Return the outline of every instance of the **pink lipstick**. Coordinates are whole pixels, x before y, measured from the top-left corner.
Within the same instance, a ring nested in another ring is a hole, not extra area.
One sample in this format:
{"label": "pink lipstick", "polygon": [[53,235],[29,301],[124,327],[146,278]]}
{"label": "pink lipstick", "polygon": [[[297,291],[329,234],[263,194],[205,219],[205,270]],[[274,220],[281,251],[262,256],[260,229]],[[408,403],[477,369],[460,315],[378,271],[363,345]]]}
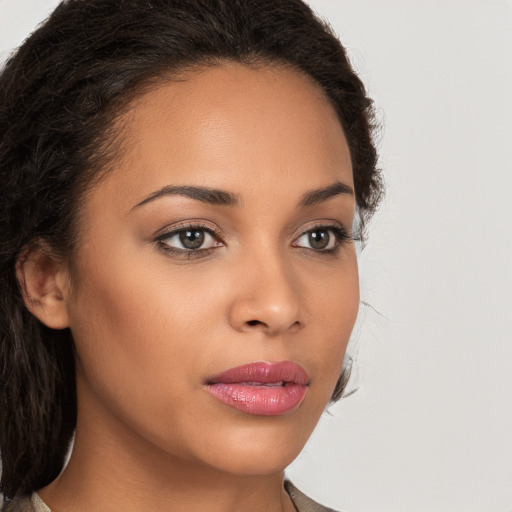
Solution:
{"label": "pink lipstick", "polygon": [[290,361],[284,361],[275,363],[261,362],[256,362],[232,368],[209,379],[205,389],[222,402],[234,408],[250,414],[270,416],[283,414],[297,408],[305,398],[308,388],[308,376],[305,370],[297,364]]}

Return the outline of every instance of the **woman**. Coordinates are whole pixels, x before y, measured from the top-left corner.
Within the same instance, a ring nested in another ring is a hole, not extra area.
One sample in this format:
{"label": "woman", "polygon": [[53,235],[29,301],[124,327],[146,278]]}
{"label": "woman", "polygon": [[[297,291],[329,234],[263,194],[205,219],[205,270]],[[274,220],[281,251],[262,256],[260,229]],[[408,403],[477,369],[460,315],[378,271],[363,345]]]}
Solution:
{"label": "woman", "polygon": [[[0,165],[5,191],[2,195],[1,423],[2,491],[11,500],[5,510],[99,511],[120,510],[302,511],[322,509],[283,480],[283,469],[298,455],[329,401],[340,398],[348,375],[341,366],[359,305],[357,265],[354,244],[380,199],[381,187],[371,135],[371,105],[339,42],[300,0],[88,0],[64,1],[8,62],[0,79]],[[74,445],[68,464],[62,469],[74,433]]]}

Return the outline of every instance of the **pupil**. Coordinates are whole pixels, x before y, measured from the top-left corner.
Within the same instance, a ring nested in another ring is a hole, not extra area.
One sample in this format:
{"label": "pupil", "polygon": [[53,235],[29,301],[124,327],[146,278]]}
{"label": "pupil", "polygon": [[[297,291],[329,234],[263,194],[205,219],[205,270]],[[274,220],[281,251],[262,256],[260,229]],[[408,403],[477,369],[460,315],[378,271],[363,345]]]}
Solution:
{"label": "pupil", "polygon": [[205,236],[203,231],[195,230],[187,230],[180,233],[179,237],[182,244],[185,248],[190,249],[195,249],[199,248],[203,245]]}
{"label": "pupil", "polygon": [[327,230],[317,230],[309,233],[309,242],[311,247],[315,249],[324,249],[329,244],[330,238],[329,234]]}

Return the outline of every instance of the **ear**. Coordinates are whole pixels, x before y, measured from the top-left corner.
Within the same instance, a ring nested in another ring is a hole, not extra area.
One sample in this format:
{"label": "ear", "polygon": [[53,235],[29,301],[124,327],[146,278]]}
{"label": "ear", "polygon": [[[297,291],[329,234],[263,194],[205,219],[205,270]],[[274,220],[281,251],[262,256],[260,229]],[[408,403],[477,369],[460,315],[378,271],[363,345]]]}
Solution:
{"label": "ear", "polygon": [[44,243],[37,243],[22,252],[16,263],[16,274],[21,290],[25,304],[29,311],[48,327],[55,329],[63,329],[69,326],[69,320],[67,306],[65,300],[68,277],[66,266],[52,253]]}

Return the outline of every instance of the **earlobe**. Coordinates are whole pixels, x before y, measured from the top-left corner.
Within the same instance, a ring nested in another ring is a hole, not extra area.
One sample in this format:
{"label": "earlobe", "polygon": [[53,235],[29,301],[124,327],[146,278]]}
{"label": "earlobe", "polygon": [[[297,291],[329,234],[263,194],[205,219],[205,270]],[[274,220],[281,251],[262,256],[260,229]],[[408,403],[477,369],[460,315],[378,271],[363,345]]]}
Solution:
{"label": "earlobe", "polygon": [[64,263],[57,258],[42,244],[38,244],[33,247],[27,248],[21,253],[16,264],[16,275],[27,309],[43,323],[47,326],[54,329],[63,329],[69,326],[69,322],[64,285],[67,281],[63,275],[66,271]]}

